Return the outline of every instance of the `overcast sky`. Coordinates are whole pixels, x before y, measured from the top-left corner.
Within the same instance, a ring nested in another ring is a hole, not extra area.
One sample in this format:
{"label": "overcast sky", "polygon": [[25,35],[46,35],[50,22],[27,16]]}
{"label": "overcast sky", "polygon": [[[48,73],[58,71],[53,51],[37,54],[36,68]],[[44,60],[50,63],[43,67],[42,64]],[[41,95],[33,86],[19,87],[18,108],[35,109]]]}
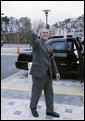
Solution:
{"label": "overcast sky", "polygon": [[46,9],[52,10],[49,12],[48,19],[48,23],[51,25],[57,22],[58,21],[65,20],[63,19],[70,18],[75,18],[81,16],[83,13],[84,15],[84,1],[1,1],[1,13],[4,13],[4,16],[13,17],[18,18],[18,19],[22,17],[29,17],[31,20],[32,23],[35,19],[36,20],[42,19],[43,22],[47,21],[46,20],[45,13],[43,12],[42,11]]}

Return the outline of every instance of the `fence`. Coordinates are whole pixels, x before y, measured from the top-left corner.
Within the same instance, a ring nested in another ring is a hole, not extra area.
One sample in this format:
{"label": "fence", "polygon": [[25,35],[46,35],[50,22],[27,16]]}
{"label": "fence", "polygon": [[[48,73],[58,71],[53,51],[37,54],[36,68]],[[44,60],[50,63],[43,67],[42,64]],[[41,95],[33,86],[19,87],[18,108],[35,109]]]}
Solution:
{"label": "fence", "polygon": [[25,43],[29,43],[30,35],[30,31],[28,32],[24,31],[26,32],[22,32],[10,33],[1,33],[1,40],[5,41],[3,42],[6,43],[20,43],[24,44]]}

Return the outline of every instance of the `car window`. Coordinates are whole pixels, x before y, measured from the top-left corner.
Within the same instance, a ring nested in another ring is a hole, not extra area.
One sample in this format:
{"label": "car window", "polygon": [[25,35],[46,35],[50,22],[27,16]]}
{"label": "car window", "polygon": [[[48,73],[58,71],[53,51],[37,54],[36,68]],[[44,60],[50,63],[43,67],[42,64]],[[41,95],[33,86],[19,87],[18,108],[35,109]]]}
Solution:
{"label": "car window", "polygon": [[51,44],[51,49],[52,47],[53,52],[65,52],[66,48],[65,50],[65,42],[56,42]]}

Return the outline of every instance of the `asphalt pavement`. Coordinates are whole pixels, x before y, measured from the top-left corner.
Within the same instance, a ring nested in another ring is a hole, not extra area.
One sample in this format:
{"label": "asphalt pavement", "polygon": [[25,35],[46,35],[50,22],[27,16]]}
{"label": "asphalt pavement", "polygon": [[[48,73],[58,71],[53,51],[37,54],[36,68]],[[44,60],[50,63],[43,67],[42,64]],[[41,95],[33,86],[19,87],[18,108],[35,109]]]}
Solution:
{"label": "asphalt pavement", "polygon": [[[3,79],[13,74],[14,73],[19,72],[17,71],[21,71],[20,70],[16,68],[15,63],[17,60],[18,55],[17,52],[17,46],[18,44],[4,44],[1,48],[1,79]],[[24,44],[23,46],[23,44],[19,44],[19,49],[20,52],[30,47],[29,46],[28,44]]]}

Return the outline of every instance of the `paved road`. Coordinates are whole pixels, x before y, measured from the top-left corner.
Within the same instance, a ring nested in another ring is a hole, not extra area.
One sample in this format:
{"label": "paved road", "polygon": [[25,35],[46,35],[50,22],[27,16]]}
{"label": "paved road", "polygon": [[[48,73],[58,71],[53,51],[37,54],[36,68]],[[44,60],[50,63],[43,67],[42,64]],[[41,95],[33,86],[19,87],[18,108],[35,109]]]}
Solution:
{"label": "paved road", "polygon": [[17,58],[17,55],[11,56],[13,55],[1,55],[1,79],[3,79],[19,71],[21,71],[15,67],[15,62]]}
{"label": "paved road", "polygon": [[[15,62],[17,59],[18,54],[17,53],[17,44],[4,44],[1,48],[1,79],[3,79],[19,71],[21,71],[15,67]],[[23,44],[19,44],[19,51],[22,51],[30,47],[29,46],[28,44],[21,45]]]}

